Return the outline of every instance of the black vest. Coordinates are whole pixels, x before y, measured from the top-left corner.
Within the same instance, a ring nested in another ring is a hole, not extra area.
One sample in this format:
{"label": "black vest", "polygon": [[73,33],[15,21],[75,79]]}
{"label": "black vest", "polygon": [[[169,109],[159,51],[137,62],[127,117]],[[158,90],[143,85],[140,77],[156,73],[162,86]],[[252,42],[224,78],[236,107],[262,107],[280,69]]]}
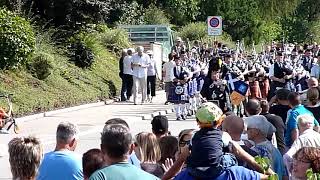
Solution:
{"label": "black vest", "polygon": [[284,76],[284,69],[277,64],[279,63],[274,63],[274,77],[282,79],[280,78],[284,78],[285,74]]}

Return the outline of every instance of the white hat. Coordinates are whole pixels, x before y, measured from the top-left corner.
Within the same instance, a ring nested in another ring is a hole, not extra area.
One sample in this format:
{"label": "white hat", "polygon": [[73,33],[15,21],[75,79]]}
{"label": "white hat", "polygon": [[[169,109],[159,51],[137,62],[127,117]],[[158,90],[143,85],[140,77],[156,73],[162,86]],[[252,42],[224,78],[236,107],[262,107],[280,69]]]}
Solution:
{"label": "white hat", "polygon": [[182,41],[182,38],[181,37],[177,37],[176,40],[177,41]]}
{"label": "white hat", "polygon": [[246,129],[251,128],[257,129],[261,131],[264,135],[272,135],[275,131],[276,133],[276,128],[266,119],[267,118],[261,115],[253,115],[255,116],[250,116],[246,118],[244,118],[244,122]]}
{"label": "white hat", "polygon": [[151,55],[153,55],[153,51],[152,50],[148,50],[146,53],[146,54]]}

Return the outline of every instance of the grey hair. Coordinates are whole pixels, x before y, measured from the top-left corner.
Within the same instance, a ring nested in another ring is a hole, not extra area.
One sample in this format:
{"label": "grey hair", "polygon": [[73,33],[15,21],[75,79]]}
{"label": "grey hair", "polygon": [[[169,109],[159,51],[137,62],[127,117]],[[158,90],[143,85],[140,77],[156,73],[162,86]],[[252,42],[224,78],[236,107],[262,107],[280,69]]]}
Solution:
{"label": "grey hair", "polygon": [[144,47],[142,46],[138,46],[137,48],[137,52],[143,52],[144,51]]}
{"label": "grey hair", "polygon": [[298,124],[302,126],[307,126],[309,125],[311,129],[314,125],[314,116],[313,116],[309,114],[302,114],[304,115],[299,115],[298,118],[297,116]]}
{"label": "grey hair", "polygon": [[74,138],[78,139],[79,130],[77,126],[76,125],[69,122],[62,122],[58,125],[56,133],[56,137],[57,141],[63,142],[64,143],[68,143]]}

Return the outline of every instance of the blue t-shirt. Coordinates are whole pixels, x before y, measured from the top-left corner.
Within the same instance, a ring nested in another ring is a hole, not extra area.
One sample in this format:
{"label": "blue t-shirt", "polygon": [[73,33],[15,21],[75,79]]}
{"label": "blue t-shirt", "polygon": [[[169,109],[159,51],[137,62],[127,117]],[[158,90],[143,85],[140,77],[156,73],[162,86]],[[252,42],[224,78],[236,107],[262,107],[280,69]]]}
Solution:
{"label": "blue t-shirt", "polygon": [[75,152],[69,151],[55,151],[47,153],[46,153],[42,162],[40,166],[38,175],[37,180],[83,180],[82,161],[81,156],[74,153]]}
{"label": "blue t-shirt", "polygon": [[[288,115],[288,119],[286,123],[285,141],[286,146],[290,148],[293,143],[293,142],[291,139],[291,131],[294,129],[298,129],[298,124],[297,117],[300,115],[307,114],[311,114],[309,115],[313,116],[312,112],[311,112],[308,110],[302,105],[298,105],[291,110]],[[319,124],[315,118],[314,121],[315,126],[319,126]]]}
{"label": "blue t-shirt", "polygon": [[[213,179],[201,179],[204,180],[260,180],[260,175],[259,173],[245,168],[241,166],[232,166],[232,167],[225,169],[217,178]],[[177,175],[174,179],[175,180],[194,180],[194,177],[190,176],[187,170],[188,169],[185,169]]]}
{"label": "blue t-shirt", "polygon": [[141,168],[140,162],[141,163],[139,159],[137,157],[134,151],[133,151],[131,155],[129,156],[129,160],[128,160],[130,164],[131,164],[139,168]]}
{"label": "blue t-shirt", "polygon": [[160,180],[157,177],[142,170],[131,164],[127,162],[122,162],[124,163],[119,163],[111,165],[94,172],[90,177],[89,180]]}

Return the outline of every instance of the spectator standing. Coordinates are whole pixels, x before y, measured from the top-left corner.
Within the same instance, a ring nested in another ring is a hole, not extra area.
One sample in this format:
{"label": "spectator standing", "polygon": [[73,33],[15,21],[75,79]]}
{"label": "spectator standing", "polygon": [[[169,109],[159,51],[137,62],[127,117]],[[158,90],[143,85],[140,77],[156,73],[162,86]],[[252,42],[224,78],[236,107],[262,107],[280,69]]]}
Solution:
{"label": "spectator standing", "polygon": [[[261,111],[260,115],[262,115],[266,117],[267,119],[276,129],[275,136],[276,134],[277,147],[282,155],[286,152],[286,149],[284,141],[284,137],[285,125],[282,120],[281,117],[276,115],[272,114],[269,113],[269,105],[267,101],[266,100],[262,100],[261,102],[260,100]],[[270,138],[269,140],[271,140]]]}
{"label": "spectator standing", "polygon": [[122,82],[121,97],[121,101],[126,101],[130,100],[130,98],[132,94],[133,81],[132,74],[133,73],[131,65],[132,61],[132,54],[134,53],[134,49],[130,48],[129,48],[126,55],[123,60],[123,69]]}
{"label": "spectator standing", "polygon": [[[303,115],[308,114],[312,116],[314,115],[301,104],[301,100],[299,94],[295,92],[291,92],[288,97],[289,103],[289,104],[292,109],[288,114],[288,120],[286,124],[285,143],[288,148],[290,148],[293,142],[297,139],[299,135],[298,128],[298,123],[297,118],[299,115]],[[315,118],[314,117],[315,125],[316,126],[318,127],[319,125]]]}
{"label": "spectator standing", "polygon": [[[225,120],[223,121],[222,125],[222,129],[225,133],[226,132],[231,136],[232,140],[239,144],[247,153],[254,157],[258,155],[255,151],[252,150],[248,147],[245,144],[241,139],[241,136],[244,130],[244,123],[243,119],[239,117],[234,115],[229,115],[231,116],[227,116]],[[241,159],[237,159],[238,161],[238,165],[242,166],[247,167],[247,166],[246,162],[242,161]]]}
{"label": "spectator standing", "polygon": [[8,145],[9,157],[10,166],[13,179],[16,180],[35,180],[37,175],[41,160],[43,156],[43,150],[42,146],[40,142],[37,138],[33,137],[29,136],[31,137],[18,137],[14,138],[10,141]]}
{"label": "spectator standing", "polygon": [[[256,116],[261,114],[262,115],[266,117],[268,122],[270,122],[275,128],[276,129],[275,134],[277,142],[275,145],[277,146],[280,151],[280,152],[284,154],[285,152],[284,134],[285,126],[283,122],[279,116],[273,115],[268,113],[268,103],[265,101],[262,102],[264,111],[262,113],[262,109],[259,101],[255,99],[249,99],[247,103],[245,108],[248,116]],[[272,141],[273,131],[269,131],[267,134],[267,139],[270,141]]]}
{"label": "spectator standing", "polygon": [[271,167],[278,175],[280,180],[287,176],[287,174],[282,157],[282,156],[279,150],[273,146],[271,142],[267,139],[267,135],[270,131],[270,130],[274,132],[276,131],[275,127],[269,122],[267,120],[264,116],[260,115],[255,115],[257,116],[251,116],[245,119],[244,121],[247,127],[247,129],[248,139],[253,141],[255,144],[251,149],[258,153],[259,155],[263,157],[267,157],[270,161]]}
{"label": "spectator standing", "polygon": [[304,115],[302,115],[298,116],[298,118],[299,136],[294,142],[291,147],[288,151],[284,156],[284,161],[287,167],[289,173],[290,172],[292,171],[293,159],[293,155],[297,153],[299,149],[303,148],[304,147],[315,147],[319,148],[320,146],[320,135],[317,131],[316,133],[313,129],[314,127],[314,117],[308,114]]}
{"label": "spectator standing", "polygon": [[159,144],[161,152],[161,158],[159,162],[161,164],[165,164],[165,161],[170,159],[174,162],[175,161],[178,150],[178,139],[176,137],[172,136],[165,136],[161,138],[160,137]]}
{"label": "spectator standing", "polygon": [[54,151],[45,154],[44,158],[42,162],[39,170],[39,174],[36,180],[82,180],[83,176],[81,156],[73,152],[77,146],[78,141],[79,137],[79,131],[78,127],[74,124],[67,122],[63,122],[58,125],[56,133],[56,147]]}
{"label": "spectator standing", "polygon": [[144,48],[141,46],[140,45],[137,49],[137,53],[132,56],[133,79],[133,90],[134,104],[137,105],[137,98],[139,90],[140,89],[142,96],[141,104],[145,103],[145,101],[147,97],[147,68],[149,67],[150,63],[150,57],[146,54],[144,52]]}
{"label": "spectator standing", "polygon": [[99,149],[90,149],[90,150],[83,154],[82,161],[83,171],[84,179],[87,180],[88,180],[91,175],[97,170],[105,166],[104,156],[101,150]]}
{"label": "spectator standing", "polygon": [[90,176],[89,180],[150,180],[154,180],[158,178],[140,169],[133,165],[128,162],[128,157],[134,149],[133,139],[131,134],[129,130],[126,126],[119,124],[113,124],[106,127],[103,132],[101,138],[101,149],[104,155],[107,166],[97,171]]}
{"label": "spectator standing", "polygon": [[140,165],[142,170],[143,170],[160,178],[164,175],[164,171],[159,163],[158,165],[158,161],[160,161],[161,155],[161,153],[157,138],[156,137],[153,133],[142,132],[137,135],[135,139],[135,149],[134,149],[137,156],[141,163]]}
{"label": "spectator standing", "polygon": [[[158,75],[157,71],[156,62],[154,58],[153,57],[153,53],[150,49],[147,53],[149,55],[150,59],[150,65],[148,66],[147,73],[147,94],[148,98],[147,100],[152,103],[152,99],[156,96],[156,80]],[[150,96],[151,93],[151,98]]]}
{"label": "spectator standing", "polygon": [[172,85],[174,77],[174,73],[173,70],[176,65],[174,59],[174,57],[172,53],[171,53],[168,55],[169,61],[164,64],[162,69],[163,73],[163,79],[165,88],[166,96],[166,104],[168,103],[168,99],[170,88]]}
{"label": "spectator standing", "polygon": [[167,117],[162,115],[158,115],[153,118],[151,122],[152,126],[152,132],[156,135],[157,139],[161,139],[160,138],[168,135],[169,134],[168,127],[168,119]]}
{"label": "spectator standing", "polygon": [[281,89],[276,92],[276,94],[275,99],[277,103],[277,104],[271,106],[269,110],[270,115],[271,114],[274,114],[281,117],[281,118],[285,125],[286,124],[287,116],[289,110],[291,109],[289,105],[288,96],[290,93],[291,92],[287,89]]}
{"label": "spectator standing", "polygon": [[319,148],[311,147],[303,147],[294,155],[293,168],[292,173],[293,179],[307,179],[307,171],[310,167],[312,169],[313,173],[319,173],[320,171],[320,150]]}
{"label": "spectator standing", "polygon": [[306,105],[305,106],[309,111],[313,113],[314,116],[319,123],[320,119],[320,112],[319,95],[319,89],[315,87],[308,89],[307,94],[307,99],[308,101]]}

